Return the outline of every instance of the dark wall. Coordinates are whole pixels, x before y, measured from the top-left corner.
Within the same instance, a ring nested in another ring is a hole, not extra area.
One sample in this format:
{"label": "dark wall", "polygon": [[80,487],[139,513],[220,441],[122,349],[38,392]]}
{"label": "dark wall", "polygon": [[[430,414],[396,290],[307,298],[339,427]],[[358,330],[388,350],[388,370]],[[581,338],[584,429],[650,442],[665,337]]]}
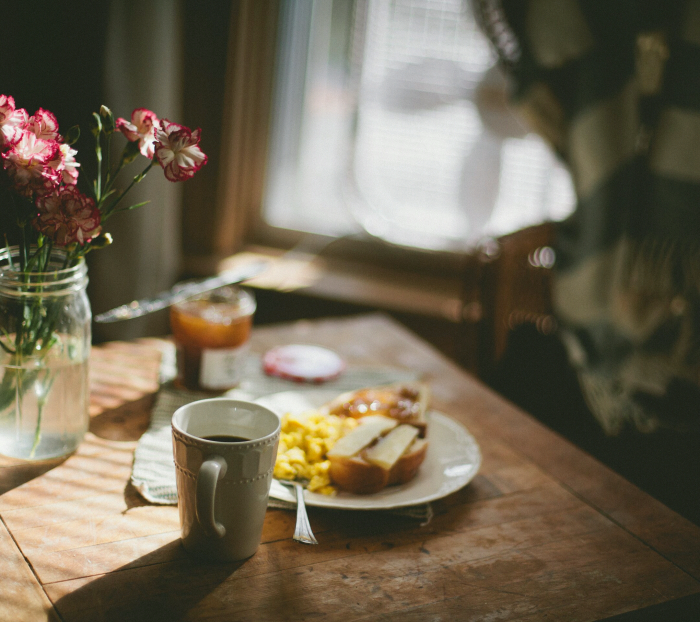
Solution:
{"label": "dark wall", "polygon": [[[214,218],[203,218],[200,209],[188,209],[188,206],[215,205],[219,178],[219,156],[222,147],[221,130],[224,123],[224,102],[226,69],[232,11],[239,11],[239,2],[223,2],[219,0],[184,0],[184,27],[183,123],[189,127],[202,129],[202,147],[209,156],[209,163],[183,186],[183,232],[182,245],[185,255],[206,255],[211,252],[212,240],[215,236],[217,224]],[[206,213],[213,214],[215,210],[211,209]]]}
{"label": "dark wall", "polygon": [[[102,91],[105,39],[110,4],[108,0],[99,1],[75,0],[68,2],[50,2],[34,0],[11,2],[3,0],[0,4],[2,19],[2,45],[0,49],[0,93],[13,96],[17,106],[32,114],[40,107],[55,113],[62,133],[78,123],[84,133],[76,146],[81,153],[93,149],[88,128],[88,120],[93,111],[98,111],[102,101]],[[83,166],[91,165],[84,156],[79,158]]]}

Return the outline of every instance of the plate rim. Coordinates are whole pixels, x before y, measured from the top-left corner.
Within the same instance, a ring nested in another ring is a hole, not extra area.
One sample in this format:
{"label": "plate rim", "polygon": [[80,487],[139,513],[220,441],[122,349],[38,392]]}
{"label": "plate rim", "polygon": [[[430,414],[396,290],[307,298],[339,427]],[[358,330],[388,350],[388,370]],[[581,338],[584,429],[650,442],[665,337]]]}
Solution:
{"label": "plate rim", "polygon": [[[304,497],[306,505],[313,507],[359,511],[390,510],[420,505],[438,500],[456,492],[471,482],[479,471],[482,463],[482,452],[476,439],[469,431],[465,425],[442,412],[434,409],[429,409],[429,417],[435,422],[447,429],[451,426],[465,436],[466,444],[474,454],[473,467],[461,478],[455,478],[455,483],[446,490],[439,487],[432,493],[425,494],[415,499],[406,499],[402,501],[391,501],[391,499],[377,499],[372,503],[372,495],[357,495],[341,491],[338,496],[332,497],[304,490]],[[278,392],[260,397],[254,401],[269,399],[274,396],[286,393],[318,395],[325,389],[301,389]],[[342,502],[346,499],[359,500],[369,500],[369,503],[362,505],[348,505]],[[409,490],[414,480],[403,485],[402,491]]]}

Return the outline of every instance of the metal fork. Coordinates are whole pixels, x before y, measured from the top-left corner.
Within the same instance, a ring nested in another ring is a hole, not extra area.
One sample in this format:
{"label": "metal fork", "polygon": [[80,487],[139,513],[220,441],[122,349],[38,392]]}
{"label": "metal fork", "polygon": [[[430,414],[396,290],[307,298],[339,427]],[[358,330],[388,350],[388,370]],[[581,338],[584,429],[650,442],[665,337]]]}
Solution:
{"label": "metal fork", "polygon": [[307,513],[303,495],[303,487],[298,481],[280,480],[283,484],[294,488],[296,497],[297,507],[297,517],[293,540],[307,544],[319,544],[311,529]]}

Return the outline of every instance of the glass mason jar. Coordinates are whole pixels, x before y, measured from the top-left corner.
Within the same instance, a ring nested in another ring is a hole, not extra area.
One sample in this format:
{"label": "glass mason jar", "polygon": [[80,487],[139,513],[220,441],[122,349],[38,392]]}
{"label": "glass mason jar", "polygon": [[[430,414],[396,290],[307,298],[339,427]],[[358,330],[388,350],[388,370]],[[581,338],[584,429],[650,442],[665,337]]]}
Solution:
{"label": "glass mason jar", "polygon": [[29,460],[40,460],[67,455],[75,450],[87,431],[89,422],[89,395],[88,364],[91,342],[91,312],[86,290],[88,280],[86,262],[81,258],[74,266],[66,268],[66,252],[55,249],[48,259],[46,270],[41,272],[23,272],[19,270],[19,251],[15,246],[0,252],[0,396],[0,455]]}

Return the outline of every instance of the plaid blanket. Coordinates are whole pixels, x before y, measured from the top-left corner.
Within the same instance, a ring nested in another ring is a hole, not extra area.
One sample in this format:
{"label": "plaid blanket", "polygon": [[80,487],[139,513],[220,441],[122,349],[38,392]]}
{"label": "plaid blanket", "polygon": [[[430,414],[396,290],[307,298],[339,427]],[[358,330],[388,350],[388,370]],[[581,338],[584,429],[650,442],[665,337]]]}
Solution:
{"label": "plaid blanket", "polygon": [[475,9],[514,85],[513,102],[535,129],[550,142],[570,168],[577,195],[575,214],[558,225],[553,296],[563,339],[590,409],[610,435],[629,427],[648,432],[660,426],[697,430],[699,425],[700,335],[700,76],[700,1],[635,0],[608,2],[588,0],[475,0]]}

